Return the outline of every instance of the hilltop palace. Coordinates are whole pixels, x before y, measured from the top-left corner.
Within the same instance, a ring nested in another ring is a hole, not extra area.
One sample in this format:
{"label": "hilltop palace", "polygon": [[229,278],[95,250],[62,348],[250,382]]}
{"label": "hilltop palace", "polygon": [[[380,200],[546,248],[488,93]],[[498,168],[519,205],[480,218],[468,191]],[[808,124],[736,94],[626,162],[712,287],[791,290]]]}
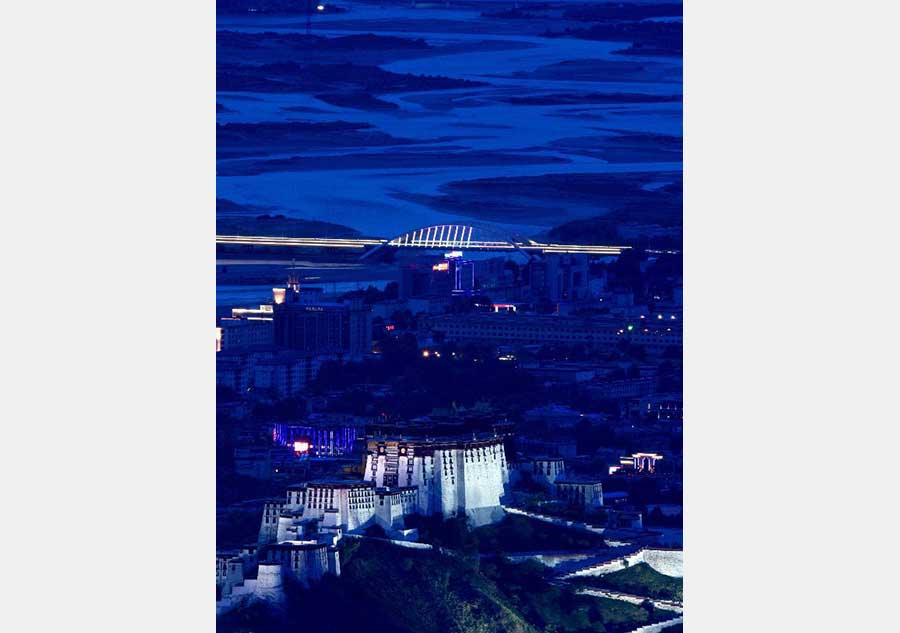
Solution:
{"label": "hilltop palace", "polygon": [[[264,507],[257,546],[217,555],[217,584],[221,590],[220,611],[229,610],[244,600],[256,597],[277,601],[283,597],[283,581],[295,581],[307,585],[328,573],[340,575],[340,564],[336,543],[345,534],[358,534],[373,526],[380,526],[390,538],[402,541],[415,541],[415,530],[406,530],[404,519],[409,514],[450,516],[465,515],[474,527],[500,521],[505,514],[500,504],[510,477],[503,437],[468,439],[422,439],[380,438],[367,440],[362,478],[312,481],[289,486],[284,499],[268,501]],[[258,560],[257,579],[244,579],[244,572],[255,567]]]}

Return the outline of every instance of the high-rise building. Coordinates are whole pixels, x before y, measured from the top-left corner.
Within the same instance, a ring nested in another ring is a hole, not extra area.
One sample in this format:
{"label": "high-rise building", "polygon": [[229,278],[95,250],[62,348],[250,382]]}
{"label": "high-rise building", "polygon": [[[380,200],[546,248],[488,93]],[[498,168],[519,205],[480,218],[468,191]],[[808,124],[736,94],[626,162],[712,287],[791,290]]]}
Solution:
{"label": "high-rise building", "polygon": [[445,260],[433,265],[431,270],[431,274],[428,294],[431,296],[440,296],[445,297],[451,295],[453,288],[453,274],[450,269],[450,262]]}
{"label": "high-rise building", "polygon": [[399,298],[404,301],[417,297],[422,297],[428,294],[431,286],[432,276],[432,270],[428,267],[415,264],[409,264],[402,267],[400,271],[399,288]]}
{"label": "high-rise building", "polygon": [[581,300],[587,297],[589,293],[589,265],[588,256],[583,254],[549,254],[540,260],[536,259],[529,262],[528,269],[530,291],[534,296],[546,299],[552,302]]}
{"label": "high-rise building", "polygon": [[462,296],[470,296],[474,294],[475,288],[475,268],[474,261],[462,258],[462,253],[455,252],[448,254],[448,260],[452,282],[452,294]]}
{"label": "high-rise building", "polygon": [[371,351],[371,310],[356,298],[344,303],[328,303],[321,300],[321,293],[301,288],[297,279],[291,276],[287,289],[274,289],[275,300],[274,309],[274,342],[276,346],[318,355],[346,355],[352,358],[358,358]]}
{"label": "high-rise building", "polygon": [[463,258],[462,253],[458,251],[453,251],[445,255],[445,259],[432,266],[427,293],[432,296],[471,296],[475,290],[475,266],[473,261]]}

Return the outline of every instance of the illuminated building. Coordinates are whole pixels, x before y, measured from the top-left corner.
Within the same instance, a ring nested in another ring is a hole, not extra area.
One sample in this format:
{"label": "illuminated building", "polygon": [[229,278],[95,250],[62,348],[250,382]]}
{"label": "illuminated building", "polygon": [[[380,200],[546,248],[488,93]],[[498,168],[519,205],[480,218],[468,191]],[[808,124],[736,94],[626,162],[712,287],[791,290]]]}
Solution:
{"label": "illuminated building", "polygon": [[368,440],[364,478],[381,488],[416,488],[415,512],[425,515],[439,514],[448,519],[461,511],[476,525],[482,525],[500,520],[504,515],[500,502],[508,476],[504,443],[502,438],[474,439],[412,439],[386,438]]}
{"label": "illuminated building", "polygon": [[354,449],[357,439],[363,437],[363,430],[359,425],[343,423],[339,421],[334,422],[323,421],[295,424],[275,423],[273,429],[273,438],[278,445],[293,447],[296,441],[306,441],[308,445],[308,454],[312,457],[336,457],[350,454]]}
{"label": "illuminated building", "polygon": [[447,261],[452,281],[452,289],[451,294],[461,296],[471,296],[475,291],[475,261],[464,259],[461,252],[452,252],[447,255],[448,259]]}
{"label": "illuminated building", "polygon": [[[256,308],[232,308],[231,313],[232,319],[259,320],[271,321],[273,318],[273,306],[269,304],[263,304]],[[278,289],[273,289],[273,292],[277,292]]]}
{"label": "illuminated building", "polygon": [[438,296],[447,297],[451,295],[453,291],[453,275],[450,269],[450,263],[447,261],[442,261],[432,265],[427,294],[429,296]]}
{"label": "illuminated building", "polygon": [[370,483],[356,479],[348,480],[319,480],[300,485],[292,486],[288,491],[288,507],[302,511],[302,518],[323,521],[328,511],[332,513],[331,520],[344,531],[348,531],[366,527],[374,522],[376,505],[374,486]]}
{"label": "illuminated building", "polygon": [[609,470],[610,474],[625,472],[646,473],[651,474],[655,472],[656,468],[656,462],[663,459],[662,455],[655,453],[638,452],[631,455],[620,457],[620,466],[612,466]]}
{"label": "illuminated building", "polygon": [[430,275],[426,277],[423,270],[414,265],[405,267],[401,272],[400,291],[400,297],[404,299],[419,296],[471,296],[475,290],[475,263],[471,260],[465,259],[460,251],[454,251],[446,254],[445,259],[431,266]]}
{"label": "illuminated building", "polygon": [[324,303],[319,298],[321,293],[301,288],[296,278],[291,278],[283,296],[283,302],[274,304],[274,342],[276,346],[317,355],[330,354],[347,355],[352,358],[359,358],[371,351],[371,311],[358,298],[345,303]]}
{"label": "illuminated building", "polygon": [[[476,526],[501,520],[504,515],[500,502],[508,476],[503,439],[497,437],[473,439],[369,439],[367,446],[364,476],[360,479],[316,480],[288,486],[285,498],[268,500],[264,504],[258,537],[260,573],[264,570],[273,587],[286,578],[306,585],[327,573],[340,574],[339,560],[334,546],[345,532],[359,532],[377,524],[394,537],[407,538],[416,531],[405,529],[405,517],[414,514],[453,516],[464,512]],[[227,555],[222,562],[217,559],[217,583],[226,584],[229,572]],[[275,428],[272,437],[288,440],[288,430]],[[298,448],[306,448],[306,440],[296,439]]]}
{"label": "illuminated building", "polygon": [[311,533],[311,525],[320,532],[324,530],[339,536],[345,532],[362,530],[372,525],[378,525],[388,531],[403,529],[405,516],[418,512],[419,489],[415,486],[377,487],[373,481],[357,479],[339,479],[335,480],[317,480],[288,487],[285,502],[264,513],[260,529],[260,543],[272,543],[291,538],[298,538]]}

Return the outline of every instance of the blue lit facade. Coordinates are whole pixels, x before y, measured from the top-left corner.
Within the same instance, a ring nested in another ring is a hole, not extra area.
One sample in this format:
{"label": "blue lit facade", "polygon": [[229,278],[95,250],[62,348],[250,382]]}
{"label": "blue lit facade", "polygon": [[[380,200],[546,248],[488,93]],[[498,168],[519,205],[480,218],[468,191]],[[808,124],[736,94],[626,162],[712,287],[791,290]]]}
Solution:
{"label": "blue lit facade", "polygon": [[301,424],[275,423],[273,427],[273,439],[276,445],[292,447],[296,441],[307,441],[309,445],[309,457],[338,457],[348,455],[353,452],[357,438],[365,437],[358,426],[350,425],[328,425],[319,424],[315,425]]}

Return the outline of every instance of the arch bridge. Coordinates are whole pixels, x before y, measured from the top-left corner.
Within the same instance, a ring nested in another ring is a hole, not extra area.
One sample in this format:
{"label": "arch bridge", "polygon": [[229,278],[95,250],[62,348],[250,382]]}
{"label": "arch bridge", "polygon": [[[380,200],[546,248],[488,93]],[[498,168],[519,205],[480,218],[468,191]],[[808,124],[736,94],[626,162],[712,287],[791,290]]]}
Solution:
{"label": "arch bridge", "polygon": [[385,241],[384,246],[399,248],[443,249],[478,251],[521,251],[525,253],[578,253],[602,255],[617,255],[629,247],[622,246],[544,243],[488,225],[466,223],[468,224],[444,224],[427,226],[415,229]]}
{"label": "arch bridge", "polygon": [[540,242],[488,225],[467,223],[463,224],[440,224],[417,228],[392,238],[341,238],[305,237],[236,236],[216,235],[216,245],[278,246],[300,248],[335,248],[360,250],[362,259],[370,256],[383,248],[437,250],[441,249],[495,252],[518,251],[528,254],[547,253],[562,253],[602,255],[620,255],[628,246],[549,243]]}

